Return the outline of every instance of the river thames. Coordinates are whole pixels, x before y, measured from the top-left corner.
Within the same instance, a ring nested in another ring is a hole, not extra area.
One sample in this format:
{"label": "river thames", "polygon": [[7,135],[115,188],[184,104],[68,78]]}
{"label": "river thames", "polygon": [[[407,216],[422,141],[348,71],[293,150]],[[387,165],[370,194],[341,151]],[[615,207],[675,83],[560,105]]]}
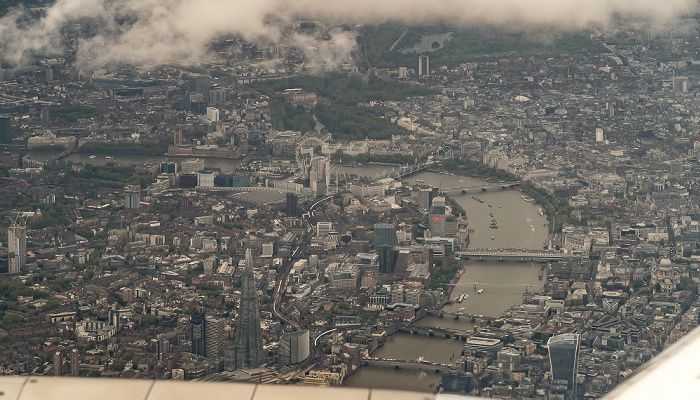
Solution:
{"label": "river thames", "polygon": [[[539,215],[537,206],[522,199],[522,193],[515,189],[493,192],[482,192],[475,195],[482,203],[467,195],[451,196],[466,211],[470,230],[472,228],[470,248],[505,248],[542,249],[548,238],[547,217]],[[455,299],[463,292],[469,296],[461,303],[454,302],[443,307],[444,311],[456,311],[462,307],[464,313],[494,317],[500,316],[503,310],[522,301],[522,295],[527,290],[539,290],[545,281],[538,278],[541,264],[525,262],[467,261],[464,265],[465,271],[452,291],[451,298]],[[412,360],[422,356],[429,362],[448,362],[453,350],[457,357],[465,344],[459,340],[398,334],[391,337],[384,346],[376,351],[372,356],[388,358]],[[432,371],[421,372],[363,367],[345,380],[344,386],[407,390],[433,392],[440,382],[440,375]],[[418,181],[423,184],[445,188],[485,185],[484,181],[474,178],[430,172],[423,172],[409,177],[405,182],[414,184]],[[476,322],[463,318],[458,320],[427,316],[418,321],[416,325],[471,330]],[[362,167],[357,167],[358,172],[346,172],[371,176],[379,172],[376,167],[362,174]],[[493,218],[497,221],[498,229],[490,228]],[[477,295],[477,289],[484,291]]]}
{"label": "river thames", "polygon": [[[523,200],[521,192],[515,189],[490,192],[479,192],[474,195],[479,201],[470,195],[462,194],[451,197],[466,211],[470,230],[470,248],[494,248],[541,249],[546,246],[548,237],[547,218],[538,213],[538,206]],[[489,317],[501,316],[503,310],[513,305],[521,303],[523,293],[528,290],[539,290],[544,282],[538,276],[542,264],[527,262],[468,261],[463,263],[464,271],[451,293],[451,298],[455,299],[463,293],[469,296],[461,303],[454,302],[443,307],[444,311],[456,311],[462,307],[464,313]],[[414,360],[421,357],[430,362],[450,363],[460,355],[464,343],[458,340],[400,334],[390,336],[384,345],[375,351],[372,356],[402,360]],[[422,372],[366,367],[362,367],[344,381],[344,386],[433,392],[440,382],[440,374],[433,371]],[[488,185],[483,181],[475,178],[431,172],[422,172],[406,178],[405,184],[422,184],[447,189],[451,188]],[[91,159],[87,154],[74,153],[65,158],[69,161],[103,165],[109,162],[124,164],[157,163],[161,161],[180,161],[184,158],[161,156],[150,157],[115,155],[112,159],[100,154]],[[473,322],[469,318],[454,319],[427,316],[418,321],[417,325],[471,330],[480,318]],[[356,167],[339,166],[337,172],[377,178],[395,170],[396,166],[371,164]],[[238,164],[239,160],[205,159],[205,166],[211,168],[219,168],[224,172],[232,172]],[[38,160],[51,159],[52,153],[30,153],[31,157]],[[477,289],[483,289],[479,295]]]}

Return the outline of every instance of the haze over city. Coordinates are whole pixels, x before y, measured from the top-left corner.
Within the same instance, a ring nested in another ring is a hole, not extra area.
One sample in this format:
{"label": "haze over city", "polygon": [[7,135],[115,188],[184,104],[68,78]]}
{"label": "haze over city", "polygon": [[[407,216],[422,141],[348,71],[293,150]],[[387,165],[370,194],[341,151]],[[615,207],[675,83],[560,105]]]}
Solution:
{"label": "haze over city", "polygon": [[[456,27],[485,25],[532,30],[536,33],[549,29],[570,31],[591,28],[605,30],[619,28],[619,19],[639,18],[651,26],[694,11],[695,2],[691,0],[674,0],[661,2],[648,0],[627,1],[623,0],[569,1],[541,0],[531,2],[472,0],[446,0],[434,2],[407,0],[384,2],[369,1],[333,2],[310,0],[292,2],[275,0],[251,1],[211,0],[198,1],[126,0],[111,1],[97,0],[59,0],[46,8],[36,19],[33,11],[22,7],[11,7],[0,21],[0,47],[3,60],[14,65],[25,65],[33,61],[36,54],[58,55],[65,51],[62,33],[75,24],[87,26],[89,31],[76,43],[78,62],[92,67],[115,63],[129,63],[137,66],[176,63],[193,64],[210,54],[211,41],[237,35],[248,41],[268,41],[299,45],[303,48],[318,47],[323,54],[334,61],[333,66],[349,60],[355,41],[352,33],[340,28],[330,28],[325,38],[299,34],[288,35],[284,27],[298,20],[320,21],[331,26],[394,22],[411,25],[443,24]],[[536,39],[546,40],[546,33]]]}
{"label": "haze over city", "polygon": [[688,348],[700,319],[700,171],[697,167],[700,148],[700,34],[696,1],[501,1],[467,0],[368,2],[178,0],[29,0],[0,2],[0,374],[0,392],[30,397],[42,394],[101,396],[114,381],[143,398],[210,391],[251,398],[349,395],[365,398],[448,395],[523,399],[579,399],[660,398],[687,384],[684,374],[653,374]]}

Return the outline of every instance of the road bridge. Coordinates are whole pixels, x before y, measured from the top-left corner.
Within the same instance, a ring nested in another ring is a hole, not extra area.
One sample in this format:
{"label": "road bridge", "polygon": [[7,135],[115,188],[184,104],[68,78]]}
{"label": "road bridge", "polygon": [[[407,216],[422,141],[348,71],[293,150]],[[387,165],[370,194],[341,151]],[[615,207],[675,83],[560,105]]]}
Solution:
{"label": "road bridge", "polygon": [[425,163],[420,163],[418,164],[409,165],[405,166],[401,166],[399,170],[386,174],[376,178],[375,180],[379,181],[379,180],[387,178],[393,178],[399,180],[409,175],[419,172],[423,171],[429,168],[433,164]]}
{"label": "road bridge", "polygon": [[453,338],[465,341],[472,335],[472,331],[438,327],[431,327],[415,325],[409,325],[397,329],[397,331],[402,333],[432,337]]}
{"label": "road bridge", "polygon": [[455,255],[463,259],[478,260],[494,259],[500,261],[527,261],[550,262],[560,261],[564,259],[564,255],[561,251],[538,250],[497,249],[468,249],[461,251],[455,252]]}
{"label": "road bridge", "polygon": [[430,310],[425,314],[432,316],[440,318],[451,318],[456,320],[461,319],[465,319],[474,321],[478,318],[483,319],[488,318],[481,315],[472,314],[460,312],[452,312],[440,310]]}
{"label": "road bridge", "polygon": [[66,150],[52,157],[52,161],[56,161],[73,153],[76,150],[73,148]]}
{"label": "road bridge", "polygon": [[484,192],[490,192],[510,189],[514,187],[519,186],[519,183],[501,183],[481,185],[476,185],[441,189],[441,191],[449,195],[470,194],[474,194]]}
{"label": "road bridge", "polygon": [[375,367],[397,369],[403,369],[427,372],[444,372],[452,370],[456,368],[453,364],[433,363],[428,361],[420,360],[400,360],[380,358],[365,357],[362,360],[363,365]]}

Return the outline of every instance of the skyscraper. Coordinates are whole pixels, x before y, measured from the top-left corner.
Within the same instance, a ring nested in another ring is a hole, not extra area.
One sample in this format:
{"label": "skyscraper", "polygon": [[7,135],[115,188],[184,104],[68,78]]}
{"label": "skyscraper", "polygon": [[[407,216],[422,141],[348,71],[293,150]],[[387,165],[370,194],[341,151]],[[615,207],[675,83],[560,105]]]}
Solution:
{"label": "skyscraper", "polygon": [[131,211],[140,209],[140,186],[136,185],[127,185],[124,190],[124,208]]}
{"label": "skyscraper", "polygon": [[257,367],[263,363],[264,357],[262,347],[262,337],[259,308],[253,268],[253,264],[251,250],[247,248],[245,262],[245,269],[242,278],[241,296],[236,336],[235,356],[236,360],[236,368],[253,368]]}
{"label": "skyscraper", "polygon": [[446,224],[446,214],[445,197],[439,196],[434,198],[429,212],[429,226],[432,236],[445,236],[446,232],[445,226]]}
{"label": "skyscraper", "polygon": [[211,81],[209,76],[203,75],[195,77],[191,77],[189,80],[189,92],[204,93],[208,95],[211,89]]}
{"label": "skyscraper", "polygon": [[0,144],[7,144],[11,143],[12,138],[11,133],[11,121],[9,116],[4,116],[0,115]]}
{"label": "skyscraper", "polygon": [[8,229],[8,272],[12,274],[20,274],[26,263],[26,228],[23,221],[13,221],[11,225]]}
{"label": "skyscraper", "polygon": [[196,354],[201,356],[205,356],[206,348],[205,343],[205,315],[203,311],[197,311],[192,314],[190,319],[192,338],[191,353]]}
{"label": "skyscraper", "polygon": [[379,273],[393,273],[396,259],[396,253],[392,245],[381,245],[378,250],[379,256]]}
{"label": "skyscraper", "polygon": [[206,316],[204,321],[205,331],[205,357],[217,357],[222,354],[224,342],[224,326],[225,322],[223,319],[219,319],[212,316]]}
{"label": "skyscraper", "polygon": [[437,197],[439,193],[439,189],[436,187],[431,188],[424,188],[420,190],[419,195],[419,205],[421,209],[425,211],[429,211],[435,197]]}
{"label": "skyscraper", "polygon": [[411,272],[415,267],[415,261],[412,256],[409,250],[402,250],[397,253],[394,266],[393,277],[401,279],[405,279],[409,276]]}
{"label": "skyscraper", "polygon": [[[309,175],[310,181],[310,188],[317,196],[320,195],[327,194],[330,184],[330,158],[323,156],[314,156],[311,162],[311,166]],[[319,181],[322,182],[323,187],[319,187]]]}
{"label": "skyscraper", "polygon": [[48,126],[50,122],[50,110],[48,106],[44,106],[42,107],[41,108],[40,115],[40,119],[42,126]]}
{"label": "skyscraper", "polygon": [[286,213],[288,217],[296,217],[297,215],[298,196],[294,193],[288,192],[286,195]]}
{"label": "skyscraper", "polygon": [[375,249],[380,249],[382,245],[386,245],[395,246],[398,244],[398,240],[396,232],[396,228],[394,224],[384,223],[374,223],[374,243]]}
{"label": "skyscraper", "polygon": [[425,76],[430,75],[429,68],[429,56],[425,55],[420,55],[419,58],[418,75],[420,76],[427,75]]}
{"label": "skyscraper", "polygon": [[575,398],[576,390],[576,376],[578,365],[578,357],[580,342],[580,335],[576,334],[562,334],[551,337],[548,341],[547,346],[549,350],[549,356],[552,376],[552,380],[566,380],[568,383],[568,387],[572,392],[572,398]]}
{"label": "skyscraper", "polygon": [[80,365],[80,359],[79,352],[77,348],[73,348],[71,351],[70,356],[70,363],[71,375],[73,376],[77,376],[79,375]]}
{"label": "skyscraper", "polygon": [[61,351],[55,351],[53,355],[53,365],[52,363],[53,371],[53,375],[56,376],[62,376],[63,374],[63,355]]}
{"label": "skyscraper", "polygon": [[296,364],[307,359],[310,353],[310,345],[309,330],[303,330],[283,334],[280,339],[278,355],[279,363],[285,365]]}

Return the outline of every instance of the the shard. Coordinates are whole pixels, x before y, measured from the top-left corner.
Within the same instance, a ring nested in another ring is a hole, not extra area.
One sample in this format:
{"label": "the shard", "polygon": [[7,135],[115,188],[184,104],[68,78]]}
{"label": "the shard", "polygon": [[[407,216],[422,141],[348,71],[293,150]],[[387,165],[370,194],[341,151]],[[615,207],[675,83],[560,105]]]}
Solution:
{"label": "the shard", "polygon": [[235,352],[236,368],[241,369],[252,368],[256,368],[264,362],[262,343],[261,326],[257,292],[253,270],[253,263],[250,249],[246,251],[245,268],[242,278],[241,296],[236,338]]}

